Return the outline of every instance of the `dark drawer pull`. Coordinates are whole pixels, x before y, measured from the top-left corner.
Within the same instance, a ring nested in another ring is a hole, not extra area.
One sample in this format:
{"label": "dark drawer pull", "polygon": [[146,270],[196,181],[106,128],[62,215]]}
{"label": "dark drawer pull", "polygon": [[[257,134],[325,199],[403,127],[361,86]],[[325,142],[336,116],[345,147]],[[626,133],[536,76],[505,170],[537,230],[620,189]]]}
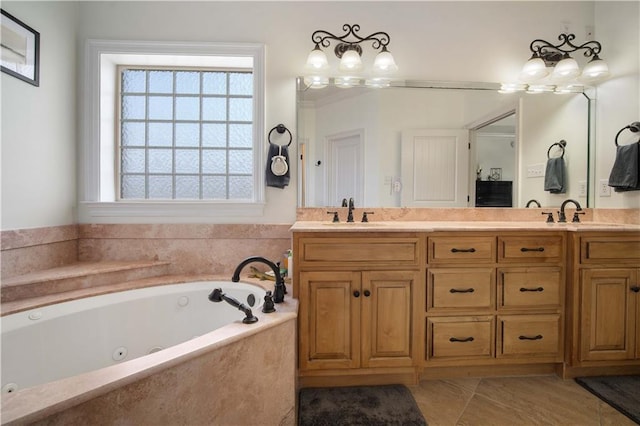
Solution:
{"label": "dark drawer pull", "polygon": [[475,291],[474,288],[470,288],[466,289],[449,289],[450,293],[472,293]]}
{"label": "dark drawer pull", "polygon": [[520,292],[540,292],[544,291],[544,289],[543,287],[531,288],[526,288],[522,287],[521,289],[520,287]]}
{"label": "dark drawer pull", "polygon": [[640,287],[638,286],[633,286],[632,288],[631,286],[631,291],[635,292],[636,293],[640,292]]}
{"label": "dark drawer pull", "polygon": [[522,335],[518,337],[520,338],[518,339],[523,340],[540,340],[544,337],[541,335],[537,335],[532,337],[526,336],[522,336]]}
{"label": "dark drawer pull", "polygon": [[469,337],[460,339],[460,338],[451,337],[449,340],[451,342],[473,342],[474,340],[474,338],[473,337]]}
{"label": "dark drawer pull", "polygon": [[452,248],[451,251],[453,253],[473,253],[476,251],[475,248],[464,249]]}
{"label": "dark drawer pull", "polygon": [[544,247],[531,248],[523,247],[519,250],[522,252],[544,252]]}

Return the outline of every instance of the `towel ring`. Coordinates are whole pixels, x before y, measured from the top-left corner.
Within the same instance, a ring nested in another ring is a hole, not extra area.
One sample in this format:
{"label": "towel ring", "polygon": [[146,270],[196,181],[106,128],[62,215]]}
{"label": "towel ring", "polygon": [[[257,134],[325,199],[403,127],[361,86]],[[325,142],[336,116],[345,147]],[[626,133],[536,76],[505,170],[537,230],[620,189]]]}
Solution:
{"label": "towel ring", "polygon": [[565,140],[562,140],[558,142],[551,145],[548,150],[547,155],[548,159],[550,159],[550,152],[553,147],[557,145],[558,146],[562,149],[562,153],[560,157],[561,158],[563,158],[565,153],[565,147],[567,143]]}
{"label": "towel ring", "polygon": [[618,138],[621,133],[628,128],[631,132],[635,133],[640,131],[640,122],[634,122],[624,127],[620,130],[618,132],[615,137],[615,146],[617,147],[619,146],[618,142]]}
{"label": "towel ring", "polygon": [[271,145],[271,135],[274,130],[276,130],[279,134],[283,134],[286,130],[289,136],[289,143],[285,146],[289,147],[291,145],[292,141],[292,135],[290,131],[282,124],[278,124],[278,125],[271,129],[268,135],[268,141]]}

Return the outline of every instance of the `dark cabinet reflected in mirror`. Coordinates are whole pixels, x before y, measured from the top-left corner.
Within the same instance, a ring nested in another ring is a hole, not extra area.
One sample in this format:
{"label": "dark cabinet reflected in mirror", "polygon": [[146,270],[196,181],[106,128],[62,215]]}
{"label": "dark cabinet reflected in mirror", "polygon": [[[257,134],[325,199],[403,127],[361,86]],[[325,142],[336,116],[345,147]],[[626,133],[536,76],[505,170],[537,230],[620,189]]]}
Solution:
{"label": "dark cabinet reflected in mirror", "polygon": [[[474,207],[478,204],[509,204],[508,188],[510,181],[511,207],[524,207],[529,199],[537,199],[543,207],[558,206],[567,198],[577,199],[584,205],[590,206],[585,189],[588,185],[590,98],[581,93],[561,95],[552,94],[498,93],[498,84],[480,83],[401,82],[386,88],[355,87],[344,89],[331,86],[321,89],[307,88],[299,78],[297,105],[297,137],[300,156],[298,206],[303,207],[339,206],[342,198],[354,198],[356,205],[364,207]],[[548,147],[559,140],[566,140],[567,192],[553,195],[544,189],[544,173]]]}

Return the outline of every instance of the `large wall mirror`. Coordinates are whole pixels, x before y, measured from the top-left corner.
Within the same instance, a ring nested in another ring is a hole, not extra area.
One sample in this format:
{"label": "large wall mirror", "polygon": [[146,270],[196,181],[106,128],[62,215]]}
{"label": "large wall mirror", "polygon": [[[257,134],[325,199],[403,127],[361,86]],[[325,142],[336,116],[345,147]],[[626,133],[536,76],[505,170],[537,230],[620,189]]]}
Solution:
{"label": "large wall mirror", "polygon": [[[298,206],[303,207],[340,206],[343,199],[354,198],[357,207],[525,207],[530,200],[537,200],[542,207],[558,207],[566,198],[572,198],[589,207],[589,155],[591,100],[583,93],[559,94],[499,93],[497,83],[394,82],[391,87],[377,88],[362,86],[341,88],[331,85],[318,89],[309,87],[299,77],[297,96],[297,132],[300,155]],[[559,157],[563,158],[564,174],[560,177],[564,192],[551,191],[545,172],[548,160]]]}

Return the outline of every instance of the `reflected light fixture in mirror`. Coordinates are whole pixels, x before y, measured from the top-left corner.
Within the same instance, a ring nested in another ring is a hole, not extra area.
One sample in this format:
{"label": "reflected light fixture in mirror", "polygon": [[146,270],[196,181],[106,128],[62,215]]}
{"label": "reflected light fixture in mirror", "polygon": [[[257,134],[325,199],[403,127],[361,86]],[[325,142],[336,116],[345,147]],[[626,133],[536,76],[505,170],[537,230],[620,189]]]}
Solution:
{"label": "reflected light fixture in mirror", "polygon": [[[330,78],[335,79],[337,86],[345,88],[357,85],[363,78],[365,84],[374,87],[384,87],[388,86],[389,77],[396,72],[398,68],[393,57],[387,48],[390,42],[390,36],[385,32],[376,32],[364,37],[359,35],[360,25],[343,24],[344,35],[338,36],[324,30],[316,30],[312,35],[312,42],[316,45],[307,57],[306,68],[308,74],[305,78],[305,83],[312,88],[325,88]],[[371,72],[365,70],[362,59],[363,47],[370,43],[373,50],[379,50],[371,68]],[[335,56],[340,59],[337,73],[332,73],[327,56],[322,49],[330,47],[332,41],[336,42],[334,49]]]}
{"label": "reflected light fixture in mirror", "polygon": [[[579,45],[574,44],[575,34],[559,34],[560,44],[554,45],[547,41],[539,39],[532,41],[530,45],[531,57],[525,64],[521,72],[517,83],[502,83],[501,92],[510,93],[517,91],[525,90],[529,93],[542,93],[546,92],[565,93],[578,93],[582,91],[585,83],[592,83],[607,77],[609,73],[608,65],[599,56],[603,47],[598,41],[592,40]],[[578,62],[569,54],[584,51],[583,55],[591,59],[581,71]]]}

